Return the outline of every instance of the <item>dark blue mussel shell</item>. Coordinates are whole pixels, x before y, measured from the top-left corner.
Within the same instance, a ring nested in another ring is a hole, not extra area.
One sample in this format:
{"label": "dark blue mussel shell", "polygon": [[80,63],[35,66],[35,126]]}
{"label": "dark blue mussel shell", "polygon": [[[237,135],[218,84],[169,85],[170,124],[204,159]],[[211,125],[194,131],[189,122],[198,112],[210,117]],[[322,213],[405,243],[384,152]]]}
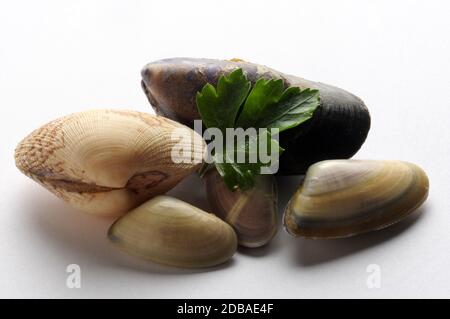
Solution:
{"label": "dark blue mussel shell", "polygon": [[286,151],[281,155],[279,174],[303,174],[312,163],[327,159],[342,159],[352,157],[360,148],[366,139],[370,126],[370,114],[363,101],[355,95],[336,87],[318,82],[314,82],[298,77],[285,74],[264,66],[235,59],[231,60],[223,60],[188,58],[169,58],[147,64],[142,71],[142,86],[152,106],[158,114],[175,120],[192,127],[194,119],[200,119],[195,100],[196,94],[208,82],[215,85],[221,75],[227,74],[240,67],[253,83],[259,78],[281,78],[287,86],[298,86],[302,88],[311,88],[320,90],[321,104],[311,119],[295,128],[286,131],[280,134],[280,144]]}

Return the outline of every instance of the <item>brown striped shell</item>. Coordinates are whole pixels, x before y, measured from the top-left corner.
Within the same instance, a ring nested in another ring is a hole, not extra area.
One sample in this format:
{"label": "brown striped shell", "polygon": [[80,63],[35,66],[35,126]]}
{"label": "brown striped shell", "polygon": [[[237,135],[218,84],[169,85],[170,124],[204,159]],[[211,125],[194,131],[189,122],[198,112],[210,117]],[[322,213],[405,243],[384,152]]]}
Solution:
{"label": "brown striped shell", "polygon": [[[133,111],[119,110],[93,110],[72,114],[53,121],[36,130],[19,143],[15,152],[16,166],[25,174],[76,208],[94,214],[106,216],[122,214],[154,196],[165,192],[173,187],[183,178],[192,172],[200,165],[203,155],[204,146],[202,138],[191,129],[166,118]],[[190,146],[189,152],[179,152],[177,161],[172,159],[172,149],[183,145]]]}
{"label": "brown striped shell", "polygon": [[420,167],[411,163],[399,161],[355,160],[331,160],[319,162],[313,165],[308,170],[303,184],[291,199],[285,211],[284,222],[287,231],[293,235],[311,238],[331,238],[346,237],[387,227],[404,219],[422,204],[428,196],[429,184],[428,177]]}
{"label": "brown striped shell", "polygon": [[245,191],[238,190],[234,191],[229,190],[219,173],[214,168],[205,173],[203,177],[205,184],[208,200],[212,208],[212,212],[232,226],[236,232],[238,237],[239,245],[247,247],[259,247],[265,245],[274,237],[278,230],[277,201],[277,194],[273,175],[264,175],[258,176],[255,185],[252,189]]}

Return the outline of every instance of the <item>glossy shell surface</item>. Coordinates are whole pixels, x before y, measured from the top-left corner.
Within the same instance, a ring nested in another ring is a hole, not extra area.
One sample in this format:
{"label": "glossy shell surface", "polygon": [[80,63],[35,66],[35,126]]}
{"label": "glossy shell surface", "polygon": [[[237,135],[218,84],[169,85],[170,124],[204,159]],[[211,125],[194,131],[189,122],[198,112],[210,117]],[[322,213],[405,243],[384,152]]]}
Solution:
{"label": "glossy shell surface", "polygon": [[277,194],[273,176],[267,175],[259,176],[254,187],[247,191],[242,191],[238,190],[234,191],[229,190],[219,174],[214,168],[206,173],[204,177],[207,196],[209,202],[213,213],[231,225],[236,231],[240,245],[247,247],[259,247],[265,245],[274,237],[278,230],[277,201]]}
{"label": "glossy shell surface", "polygon": [[321,104],[314,114],[313,118],[295,128],[283,132],[280,137],[280,143],[285,150],[280,159],[280,174],[303,174],[312,163],[327,159],[343,159],[351,157],[358,151],[365,140],[370,128],[370,116],[367,108],[360,98],[342,89],[322,83],[307,80],[300,77],[289,75],[264,66],[236,59],[230,60],[198,59],[194,58],[169,58],[147,64],[142,70],[142,87],[150,102],[157,113],[185,124],[192,127],[194,119],[200,119],[195,100],[196,93],[207,83],[216,84],[220,76],[229,73],[238,68],[242,68],[250,80],[254,82],[259,78],[279,78],[283,80],[286,86],[297,86],[303,88],[311,88],[320,90]]}
{"label": "glossy shell surface", "polygon": [[[204,145],[201,136],[185,126],[166,118],[138,112],[121,110],[92,110],[69,115],[53,121],[36,130],[19,143],[15,152],[16,166],[25,174],[76,208],[93,214],[105,216],[122,214],[154,196],[165,192],[176,185],[180,180],[194,171],[201,163]],[[181,145],[188,147],[188,152],[179,152],[180,156],[172,157],[172,149]],[[197,161],[190,160],[197,157]]]}
{"label": "glossy shell surface", "polygon": [[236,234],[230,226],[217,217],[180,200],[166,196],[157,196],[133,210],[116,221],[111,227],[108,233],[108,237],[113,243],[126,252],[150,261],[180,267],[194,268],[215,266],[229,260],[235,252],[237,247],[237,241]]}
{"label": "glossy shell surface", "polygon": [[428,178],[424,171],[415,164],[399,161],[330,160],[317,163],[310,167],[307,173],[303,184],[291,199],[285,211],[284,222],[286,230],[293,235],[311,238],[333,238],[346,237],[374,230],[381,229],[400,221],[409,215],[425,201],[428,195],[429,183]]}

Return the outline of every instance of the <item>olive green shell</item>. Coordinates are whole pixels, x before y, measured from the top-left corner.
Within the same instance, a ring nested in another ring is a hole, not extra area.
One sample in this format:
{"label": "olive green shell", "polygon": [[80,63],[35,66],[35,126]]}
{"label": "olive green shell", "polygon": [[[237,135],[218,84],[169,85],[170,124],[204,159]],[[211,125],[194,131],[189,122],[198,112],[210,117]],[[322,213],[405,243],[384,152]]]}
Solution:
{"label": "olive green shell", "polygon": [[196,94],[207,83],[216,84],[220,76],[229,73],[238,68],[242,68],[250,80],[254,82],[259,78],[281,78],[287,86],[298,86],[302,88],[311,88],[320,90],[321,104],[314,114],[313,118],[293,129],[283,132],[280,136],[280,143],[286,151],[281,155],[279,174],[303,174],[312,163],[327,159],[350,158],[358,151],[366,138],[370,127],[370,116],[367,108],[361,99],[350,93],[339,88],[318,82],[311,81],[282,73],[267,67],[239,60],[223,60],[188,58],[170,58],[147,64],[142,71],[142,86],[151,104],[157,113],[192,127],[194,119],[200,119],[195,100]]}

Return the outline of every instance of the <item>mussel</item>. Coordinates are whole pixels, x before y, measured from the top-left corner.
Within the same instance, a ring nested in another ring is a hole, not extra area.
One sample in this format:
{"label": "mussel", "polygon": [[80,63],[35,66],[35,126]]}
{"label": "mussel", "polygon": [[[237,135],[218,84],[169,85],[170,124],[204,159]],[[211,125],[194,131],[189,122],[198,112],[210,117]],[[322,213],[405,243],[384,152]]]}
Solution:
{"label": "mussel", "polygon": [[199,59],[191,58],[170,58],[147,64],[142,71],[142,86],[151,104],[157,113],[185,124],[192,127],[194,119],[200,119],[195,100],[196,93],[208,82],[215,85],[221,75],[230,73],[237,68],[242,68],[250,81],[255,82],[259,77],[282,79],[286,86],[298,86],[302,88],[311,88],[320,90],[321,104],[314,114],[313,118],[299,126],[281,133],[280,142],[285,151],[281,156],[279,174],[302,174],[312,164],[321,160],[349,158],[357,152],[365,140],[370,127],[370,116],[367,108],[361,99],[348,92],[333,86],[285,74],[264,66],[236,59],[230,60]]}
{"label": "mussel", "polygon": [[[166,118],[133,111],[121,110],[92,110],[69,115],[53,121],[36,130],[19,143],[15,152],[16,166],[25,174],[76,208],[96,215],[120,215],[156,195],[164,193],[173,187],[183,178],[197,169],[203,159],[204,143],[202,137],[189,128],[176,122]],[[183,152],[179,152],[178,157],[174,162],[173,149],[180,143],[188,143]]]}
{"label": "mussel", "polygon": [[175,198],[166,196],[157,196],[117,220],[109,229],[108,236],[113,243],[127,252],[147,260],[173,266],[193,268],[214,266],[225,262],[231,258],[237,249],[237,236],[230,226],[217,217],[189,204]]}
{"label": "mussel", "polygon": [[425,201],[428,195],[429,185],[428,177],[422,169],[415,164],[399,161],[353,160],[329,160],[314,164],[308,170],[303,184],[291,199],[285,211],[284,218],[284,224],[287,231],[292,235],[310,238],[335,238],[346,237],[370,231],[381,229],[400,221],[409,215]]}
{"label": "mussel", "polygon": [[210,169],[204,174],[203,178],[205,182],[207,197],[213,213],[225,221],[233,227],[238,237],[239,245],[247,247],[259,247],[268,243],[276,234],[278,227],[277,204],[277,195],[273,175],[262,175],[258,176],[252,189],[245,191],[237,190],[233,191],[229,190],[216,169]]}

